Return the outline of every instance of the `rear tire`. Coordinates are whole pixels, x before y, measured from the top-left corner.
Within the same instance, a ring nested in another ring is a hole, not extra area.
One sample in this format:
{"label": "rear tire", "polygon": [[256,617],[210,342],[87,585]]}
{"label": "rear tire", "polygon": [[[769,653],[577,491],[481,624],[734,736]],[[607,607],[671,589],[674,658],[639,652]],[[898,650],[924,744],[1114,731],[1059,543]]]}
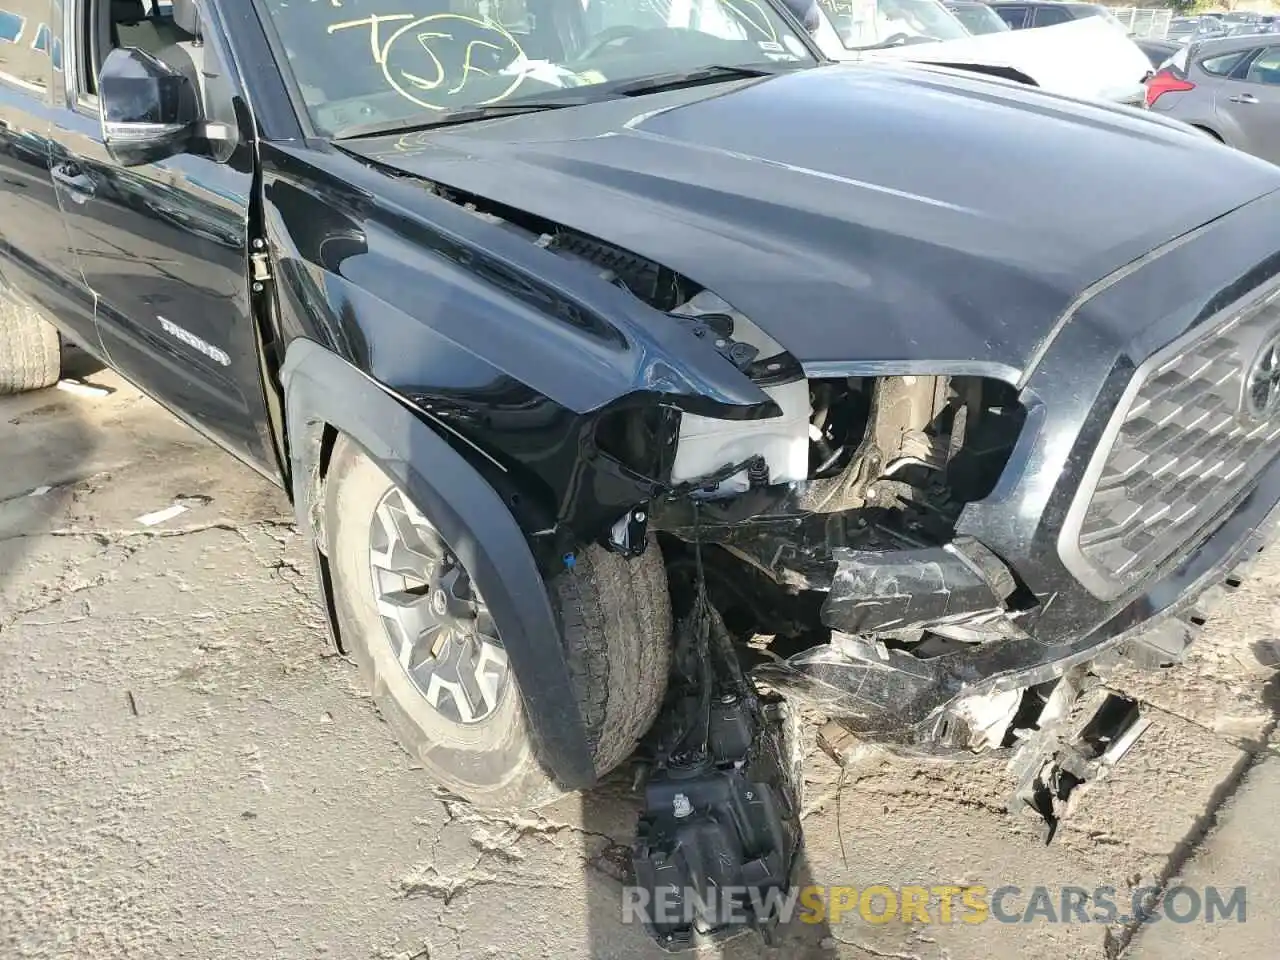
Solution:
{"label": "rear tire", "polygon": [[9,395],[49,387],[58,381],[61,369],[60,340],[57,330],[36,311],[13,297],[0,292],[0,395]]}
{"label": "rear tire", "polygon": [[[385,621],[387,595],[369,559],[377,534],[370,532],[389,496],[405,495],[350,439],[338,437],[326,482],[326,519],[335,608],[343,642],[358,665],[363,683],[403,746],[447,789],[479,805],[505,808],[538,806],[564,795],[540,762],[515,675],[510,669],[500,682],[484,675],[485,707],[491,711],[463,723],[444,709],[455,695],[436,692],[434,705],[405,661],[402,628]],[[602,776],[626,760],[657,715],[665,692],[670,660],[671,612],[661,554],[655,538],[641,557],[630,560],[593,545],[579,552],[575,566],[558,575],[547,588],[597,773]],[[420,666],[443,655],[434,644],[426,661],[412,658]],[[417,514],[428,525],[422,528],[437,536],[428,517]],[[423,600],[435,599],[430,587],[424,586]],[[492,663],[488,658],[475,658],[473,664]],[[503,624],[493,624],[500,639]],[[397,586],[398,603],[405,593]]]}

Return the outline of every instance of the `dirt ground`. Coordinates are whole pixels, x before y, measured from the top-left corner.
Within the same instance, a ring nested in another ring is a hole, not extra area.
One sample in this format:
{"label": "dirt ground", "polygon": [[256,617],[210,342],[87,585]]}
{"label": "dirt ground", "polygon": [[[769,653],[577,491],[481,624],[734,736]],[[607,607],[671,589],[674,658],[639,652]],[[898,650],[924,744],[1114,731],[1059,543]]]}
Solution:
{"label": "dirt ground", "polygon": [[[108,373],[89,376],[116,391],[104,399],[55,391],[0,401],[0,954],[6,958],[349,958],[610,957],[659,955],[639,927],[621,922],[621,885],[636,807],[624,779],[537,813],[495,818],[440,795],[395,743],[357,683],[354,667],[327,649],[307,551],[281,494]],[[836,766],[815,751],[807,763],[807,872],[815,882],[848,885],[1115,886],[1119,901],[1144,884],[1248,885],[1249,915],[1245,924],[1003,923],[869,923],[850,912],[839,922],[787,927],[781,954],[746,936],[719,948],[723,956],[946,958],[1271,957],[1280,934],[1280,871],[1274,858],[1280,766],[1268,746],[1280,704],[1280,559],[1274,550],[1220,613],[1183,665],[1161,672],[1125,671],[1115,682],[1144,701],[1152,726],[1046,847],[1035,828],[1004,812],[1009,780],[999,760],[932,766],[873,756],[840,780]],[[137,518],[177,503],[186,511],[148,528]]]}

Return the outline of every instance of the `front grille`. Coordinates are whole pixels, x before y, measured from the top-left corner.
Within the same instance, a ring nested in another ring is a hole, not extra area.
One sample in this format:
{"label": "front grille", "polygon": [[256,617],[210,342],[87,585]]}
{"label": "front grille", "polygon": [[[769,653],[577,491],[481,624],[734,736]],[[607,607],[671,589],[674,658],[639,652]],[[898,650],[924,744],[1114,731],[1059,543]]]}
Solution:
{"label": "front grille", "polygon": [[1208,326],[1160,351],[1139,368],[1107,432],[1111,448],[1080,494],[1084,510],[1075,509],[1078,551],[1095,575],[1084,578],[1094,594],[1111,597],[1207,535],[1262,468],[1280,452],[1280,415],[1259,420],[1246,415],[1242,398],[1246,377],[1261,349],[1280,329],[1280,288],[1271,286],[1267,293],[1231,307]]}

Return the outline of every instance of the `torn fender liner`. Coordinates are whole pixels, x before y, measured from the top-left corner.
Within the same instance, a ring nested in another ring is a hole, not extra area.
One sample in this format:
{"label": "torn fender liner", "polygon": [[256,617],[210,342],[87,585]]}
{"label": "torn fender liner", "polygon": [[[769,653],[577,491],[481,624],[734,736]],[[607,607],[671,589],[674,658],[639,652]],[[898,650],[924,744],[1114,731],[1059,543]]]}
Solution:
{"label": "torn fender liner", "polygon": [[800,785],[796,718],[783,701],[763,703],[742,674],[731,639],[721,617],[708,600],[701,579],[692,613],[678,624],[671,688],[667,705],[641,751],[652,760],[633,850],[636,882],[648,911],[646,926],[659,945],[669,951],[695,948],[755,928],[768,942],[780,918],[777,903],[788,892],[800,838]]}
{"label": "torn fender liner", "polygon": [[934,626],[1001,617],[1017,585],[1010,571],[991,551],[974,539],[962,537],[942,546],[881,552],[844,549],[835,551],[837,567],[830,592],[821,612],[824,623],[847,634],[880,634],[922,630]]}

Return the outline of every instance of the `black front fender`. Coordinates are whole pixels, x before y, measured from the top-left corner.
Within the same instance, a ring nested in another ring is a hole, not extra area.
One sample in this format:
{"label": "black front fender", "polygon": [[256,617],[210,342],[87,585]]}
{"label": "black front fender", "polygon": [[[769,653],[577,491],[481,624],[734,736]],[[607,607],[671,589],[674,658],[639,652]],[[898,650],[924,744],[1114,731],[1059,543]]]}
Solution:
{"label": "black front fender", "polygon": [[[569,789],[588,789],[597,778],[545,584],[525,537],[501,498],[482,476],[396,395],[330,351],[310,340],[298,339],[289,346],[281,375],[285,396],[294,502],[301,528],[312,532],[313,484],[319,473],[322,429],[327,424],[355,441],[431,518],[466,565],[502,629],[504,645],[522,692],[526,714],[543,762],[560,784]],[[328,578],[322,575],[322,589],[329,590]]]}

